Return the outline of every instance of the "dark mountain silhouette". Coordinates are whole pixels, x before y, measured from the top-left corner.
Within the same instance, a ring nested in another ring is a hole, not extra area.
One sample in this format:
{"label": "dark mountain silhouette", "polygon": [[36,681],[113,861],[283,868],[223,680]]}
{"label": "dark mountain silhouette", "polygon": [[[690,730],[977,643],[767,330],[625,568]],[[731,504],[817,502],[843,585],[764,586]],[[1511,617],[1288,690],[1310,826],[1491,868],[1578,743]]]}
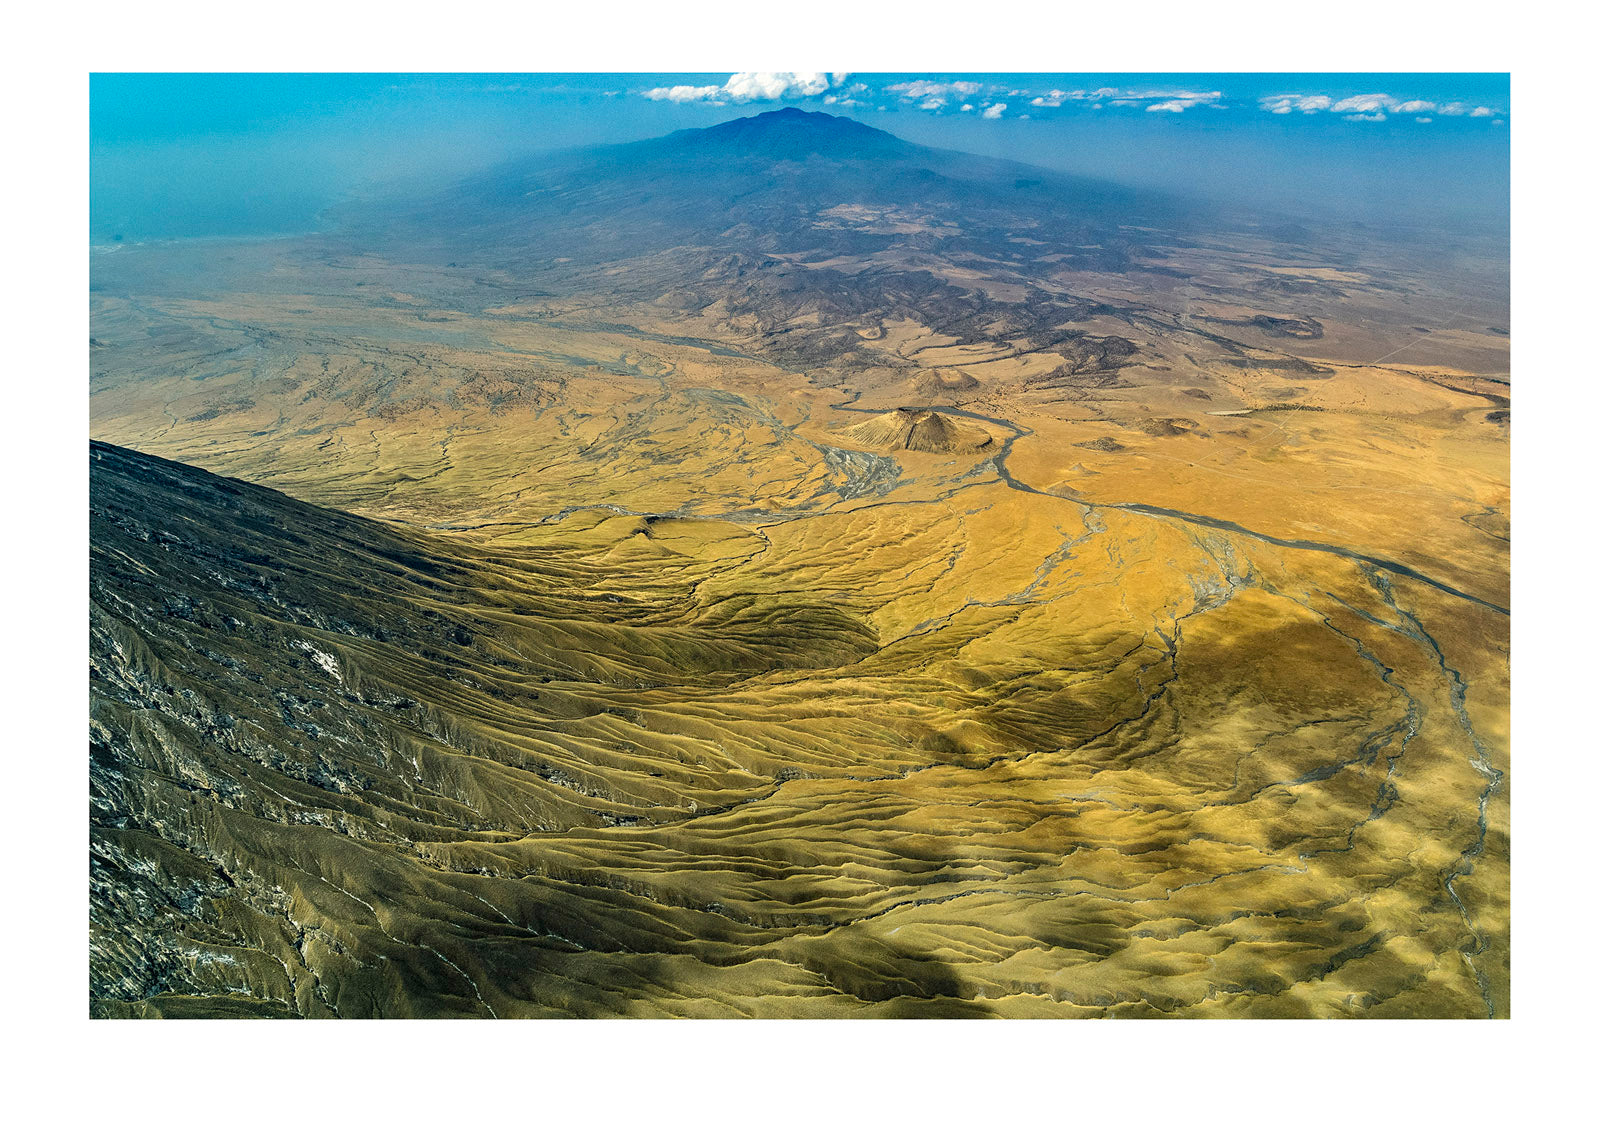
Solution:
{"label": "dark mountain silhouette", "polygon": [[741,251],[879,252],[891,246],[1009,255],[1012,236],[1112,251],[1129,238],[1123,226],[1172,224],[1183,210],[1167,197],[1014,162],[918,145],[845,117],[787,108],[645,141],[542,155],[506,164],[424,201],[368,201],[343,212],[347,233],[369,240],[403,241],[413,253],[508,266],[551,256],[589,262],[629,258],[686,245]]}
{"label": "dark mountain silhouette", "polygon": [[666,136],[620,148],[656,148],[673,153],[694,150],[709,154],[798,158],[816,154],[856,158],[902,156],[923,149],[890,133],[844,117],[788,107],[774,111],[729,121],[711,127],[680,130]]}

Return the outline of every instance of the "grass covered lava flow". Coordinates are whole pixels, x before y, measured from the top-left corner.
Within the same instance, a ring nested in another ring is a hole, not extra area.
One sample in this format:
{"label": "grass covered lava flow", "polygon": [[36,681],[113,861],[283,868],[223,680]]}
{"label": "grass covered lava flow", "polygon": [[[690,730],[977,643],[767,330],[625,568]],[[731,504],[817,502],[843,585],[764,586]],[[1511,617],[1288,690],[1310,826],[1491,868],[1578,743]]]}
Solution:
{"label": "grass covered lava flow", "polygon": [[96,257],[91,307],[90,612],[91,1011],[97,1016],[448,1017],[1502,1016],[1508,1013],[1508,338],[1493,251],[1320,230],[1288,239],[1246,221],[1022,166],[918,147],[847,120],[786,110],[656,140],[513,165],[433,198],[353,204],[330,233],[254,243],[128,247]]}

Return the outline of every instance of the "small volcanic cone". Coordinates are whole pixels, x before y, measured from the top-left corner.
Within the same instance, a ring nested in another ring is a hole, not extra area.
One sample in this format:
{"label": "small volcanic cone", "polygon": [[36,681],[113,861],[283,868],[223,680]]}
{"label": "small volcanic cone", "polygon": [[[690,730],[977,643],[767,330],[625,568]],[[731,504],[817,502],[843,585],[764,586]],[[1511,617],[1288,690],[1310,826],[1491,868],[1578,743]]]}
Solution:
{"label": "small volcanic cone", "polygon": [[936,453],[968,453],[980,451],[993,445],[993,437],[981,427],[957,421],[937,411],[906,409],[901,408],[872,418],[860,424],[844,429],[842,433],[858,446],[884,451],[903,450]]}
{"label": "small volcanic cone", "polygon": [[957,370],[953,373],[935,371],[926,375],[918,381],[916,386],[918,394],[933,399],[953,393],[969,392],[980,388],[980,382],[964,371]]}

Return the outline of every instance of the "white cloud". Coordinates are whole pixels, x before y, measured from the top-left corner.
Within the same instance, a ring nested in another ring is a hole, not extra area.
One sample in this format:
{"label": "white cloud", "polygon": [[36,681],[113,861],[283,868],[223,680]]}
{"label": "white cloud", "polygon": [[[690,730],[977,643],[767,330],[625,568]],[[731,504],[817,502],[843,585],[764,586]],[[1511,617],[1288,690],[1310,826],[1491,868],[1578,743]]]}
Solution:
{"label": "white cloud", "polygon": [[1433,117],[1423,116],[1415,119],[1415,121],[1421,124],[1427,124],[1433,121]]}
{"label": "white cloud", "polygon": [[822,94],[848,76],[843,74],[835,76],[832,83],[828,74],[817,72],[742,72],[734,74],[721,86],[693,86],[683,85],[655,88],[644,92],[644,97],[654,100],[681,103],[702,101],[717,104],[730,101],[738,103],[800,98]]}
{"label": "white cloud", "polygon": [[1297,111],[1308,114],[1324,110],[1343,115],[1349,120],[1366,121],[1383,121],[1392,113],[1490,117],[1499,112],[1487,107],[1474,108],[1463,102],[1440,103],[1430,100],[1414,99],[1404,100],[1382,93],[1361,94],[1342,98],[1336,101],[1330,96],[1322,94],[1287,93],[1258,98],[1258,105],[1263,111],[1282,115]]}
{"label": "white cloud", "polygon": [[969,103],[963,103],[960,108],[961,112],[970,112],[974,110],[973,104]]}
{"label": "white cloud", "polygon": [[1222,91],[1199,91],[1184,89],[1151,89],[1137,90],[1105,87],[1092,90],[1064,92],[1054,91],[1042,102],[1036,100],[1035,105],[1051,106],[1060,105],[1063,100],[1088,102],[1097,109],[1108,101],[1110,105],[1121,107],[1142,107],[1148,111],[1180,113],[1196,105],[1220,106]]}
{"label": "white cloud", "polygon": [[1333,100],[1326,95],[1314,94],[1293,93],[1263,97],[1258,100],[1260,108],[1275,114],[1288,114],[1296,111],[1309,114],[1329,109],[1333,106]]}
{"label": "white cloud", "polygon": [[884,88],[884,93],[896,95],[903,103],[915,103],[919,109],[937,112],[954,103],[960,103],[986,90],[985,84],[969,81],[949,81],[918,80],[890,85]]}
{"label": "white cloud", "polygon": [[730,77],[724,87],[733,101],[740,102],[812,96],[825,92],[829,86],[829,76],[823,73],[755,72],[741,72]]}
{"label": "white cloud", "polygon": [[678,103],[713,100],[723,93],[723,88],[719,86],[698,86],[679,85],[670,87],[655,88],[644,92],[644,97],[653,100],[674,102]]}
{"label": "white cloud", "polygon": [[1043,108],[1058,108],[1070,102],[1085,102],[1096,108],[1106,103],[1116,106],[1144,106],[1148,109],[1159,106],[1161,111],[1178,112],[1195,105],[1217,105],[1224,95],[1219,91],[1198,91],[1183,89],[1146,89],[1142,90],[1110,87],[1092,89],[1068,90],[1053,89],[1030,98],[1030,105]]}
{"label": "white cloud", "polygon": [[918,80],[913,82],[893,84],[885,88],[885,92],[897,94],[903,101],[915,101],[921,99],[935,99],[946,100],[953,96],[967,97],[980,92],[984,89],[982,84],[968,81],[940,82],[925,80]]}
{"label": "white cloud", "polygon": [[1352,96],[1340,100],[1332,106],[1333,112],[1343,114],[1371,114],[1385,111],[1395,108],[1399,101],[1385,94],[1377,93]]}
{"label": "white cloud", "polygon": [[1007,107],[1007,103],[995,103],[985,109],[982,113],[981,117],[985,119],[999,119],[1003,114]]}

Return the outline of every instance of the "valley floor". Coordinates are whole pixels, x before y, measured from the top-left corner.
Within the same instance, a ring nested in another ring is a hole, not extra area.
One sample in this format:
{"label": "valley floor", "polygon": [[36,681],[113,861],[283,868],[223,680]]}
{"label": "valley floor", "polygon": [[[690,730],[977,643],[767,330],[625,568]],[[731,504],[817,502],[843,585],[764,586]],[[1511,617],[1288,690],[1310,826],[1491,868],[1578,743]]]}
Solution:
{"label": "valley floor", "polygon": [[[1472,1017],[1509,1015],[1509,387],[1496,303],[1438,269],[1405,262],[1328,272],[1259,242],[1172,249],[1144,274],[938,267],[984,293],[985,335],[946,333],[900,310],[851,320],[806,306],[854,266],[777,259],[768,323],[721,300],[602,295],[595,274],[544,292],[491,272],[392,262],[315,242],[137,249],[98,265],[91,340],[91,997],[96,1016]],[[637,289],[694,277],[679,262],[647,260],[627,277]]]}

